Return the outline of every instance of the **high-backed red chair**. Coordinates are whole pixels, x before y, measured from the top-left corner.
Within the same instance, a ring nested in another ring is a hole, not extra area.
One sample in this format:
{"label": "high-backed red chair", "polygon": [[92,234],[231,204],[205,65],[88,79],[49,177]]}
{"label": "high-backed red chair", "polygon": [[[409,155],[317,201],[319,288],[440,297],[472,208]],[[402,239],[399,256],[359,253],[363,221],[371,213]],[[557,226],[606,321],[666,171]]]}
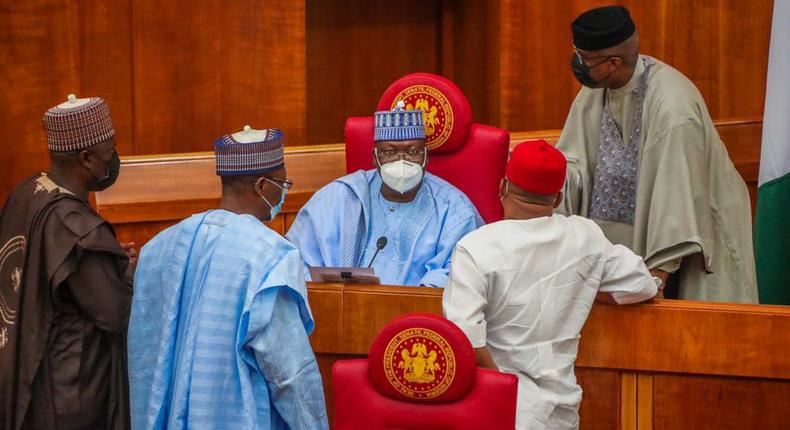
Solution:
{"label": "high-backed red chair", "polygon": [[516,416],[517,380],[515,375],[477,368],[472,346],[462,331],[450,321],[432,314],[414,313],[397,318],[384,327],[373,342],[367,359],[339,360],[333,366],[334,428],[338,430],[381,430],[408,429],[417,430],[514,429]]}
{"label": "high-backed red chair", "polygon": [[[390,85],[381,97],[376,110],[390,110],[402,99],[408,109],[423,109],[426,128],[426,140],[430,155],[426,170],[448,181],[467,195],[487,223],[500,220],[503,214],[498,192],[499,181],[503,178],[508,155],[509,134],[506,130],[476,123],[473,119],[470,103],[460,89],[451,81],[441,76],[428,73],[415,73],[404,76]],[[372,151],[374,144],[374,122],[372,117],[348,117],[345,126],[346,161],[347,172],[373,168]]]}

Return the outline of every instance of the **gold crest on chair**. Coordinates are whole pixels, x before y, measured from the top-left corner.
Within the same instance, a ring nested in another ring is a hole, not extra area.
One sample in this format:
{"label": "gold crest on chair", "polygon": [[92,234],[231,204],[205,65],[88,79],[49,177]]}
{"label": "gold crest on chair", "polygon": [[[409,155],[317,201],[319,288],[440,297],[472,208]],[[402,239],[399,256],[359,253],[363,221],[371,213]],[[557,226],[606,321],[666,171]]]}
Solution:
{"label": "gold crest on chair", "polygon": [[407,110],[422,110],[426,134],[426,144],[430,151],[442,146],[449,137],[454,125],[454,119],[453,110],[447,97],[441,92],[432,86],[426,85],[415,85],[404,89],[393,99],[391,108],[395,107],[398,101],[404,101]]}
{"label": "gold crest on chair", "polygon": [[437,355],[436,351],[432,351],[428,352],[426,345],[423,343],[415,343],[412,347],[411,354],[405,349],[401,351],[402,359],[398,364],[398,368],[404,369],[404,378],[409,382],[421,384],[435,382],[435,371],[440,370],[440,366],[436,361]]}
{"label": "gold crest on chair", "polygon": [[388,344],[384,356],[384,363],[385,373],[390,384],[401,393],[411,398],[433,398],[443,393],[451,384],[455,376],[456,366],[454,353],[445,339],[440,335],[432,330],[421,328],[411,328],[403,331],[394,336]]}

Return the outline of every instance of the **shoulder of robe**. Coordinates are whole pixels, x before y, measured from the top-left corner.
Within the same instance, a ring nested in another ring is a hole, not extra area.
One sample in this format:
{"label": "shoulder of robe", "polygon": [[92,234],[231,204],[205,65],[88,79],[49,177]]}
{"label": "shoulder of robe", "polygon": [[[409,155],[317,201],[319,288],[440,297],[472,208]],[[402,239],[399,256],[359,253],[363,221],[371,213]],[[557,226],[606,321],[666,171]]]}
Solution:
{"label": "shoulder of robe", "polygon": [[112,226],[85,203],[75,198],[66,198],[54,203],[52,214],[48,217],[46,228],[52,244],[63,244],[74,243],[78,249],[107,253],[113,255],[121,260],[127,260],[128,258],[120,246]]}
{"label": "shoulder of robe", "polygon": [[582,229],[592,235],[597,237],[606,238],[602,230],[598,224],[594,221],[592,219],[576,215],[572,215],[570,216],[564,217],[567,223],[570,223]]}
{"label": "shoulder of robe", "polygon": [[578,238],[582,240],[586,247],[590,249],[600,249],[600,247],[606,248],[606,247],[611,245],[611,243],[604,233],[600,226],[594,221],[588,218],[575,215],[566,217],[566,222],[571,228],[573,232],[569,231],[569,234],[573,234]]}
{"label": "shoulder of robe", "polygon": [[248,250],[248,252],[259,253],[260,255],[285,254],[292,251],[297,251],[296,246],[289,241],[283,236],[271,229],[267,227],[259,221],[251,216],[241,216],[234,220],[233,224],[239,231],[228,232],[234,235],[234,241],[238,241],[238,248]]}
{"label": "shoulder of robe", "polygon": [[489,246],[495,246],[499,247],[499,239],[505,235],[510,235],[514,234],[513,229],[514,228],[513,221],[503,220],[483,225],[467,234],[457,242],[457,245],[471,252],[479,248],[486,248]]}
{"label": "shoulder of robe", "polygon": [[332,201],[339,198],[339,196],[344,196],[349,193],[353,193],[352,184],[362,185],[367,183],[367,179],[365,171],[359,170],[334,180],[323,186],[315,192],[308,202],[318,202],[324,200],[328,200]]}
{"label": "shoulder of robe", "polygon": [[588,106],[595,104],[601,104],[604,93],[604,89],[595,89],[584,86],[582,86],[574,99],[571,106],[571,110],[578,109],[584,109]]}
{"label": "shoulder of robe", "polygon": [[55,228],[62,229],[69,232],[78,238],[82,238],[95,231],[102,225],[107,224],[108,233],[112,234],[112,230],[104,219],[84,202],[75,198],[65,198],[59,200],[53,204],[52,212],[48,219],[48,223],[57,223],[50,228]]}
{"label": "shoulder of robe", "polygon": [[702,109],[707,110],[704,100],[696,85],[679,71],[664,63],[658,62],[651,73],[650,82],[648,93],[646,110],[657,120],[666,127],[691,123],[698,123],[703,115]]}
{"label": "shoulder of robe", "polygon": [[468,196],[459,189],[447,181],[426,171],[425,178],[431,190],[434,199],[444,201],[453,205],[455,209],[459,206],[464,206],[473,208],[474,206]]}

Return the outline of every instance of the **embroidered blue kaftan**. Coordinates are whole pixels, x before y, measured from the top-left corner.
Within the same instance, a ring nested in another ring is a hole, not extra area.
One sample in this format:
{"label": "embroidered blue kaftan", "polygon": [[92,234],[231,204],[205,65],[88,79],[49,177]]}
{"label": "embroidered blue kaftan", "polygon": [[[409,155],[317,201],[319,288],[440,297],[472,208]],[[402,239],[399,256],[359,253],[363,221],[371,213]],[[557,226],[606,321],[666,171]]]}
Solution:
{"label": "embroidered blue kaftan", "polygon": [[128,339],[132,421],[133,429],[327,429],[327,422],[321,377],[307,337],[314,327],[307,301],[302,262],[297,248],[250,215],[238,215],[220,209],[193,216],[162,232],[143,248],[138,263]]}
{"label": "embroidered blue kaftan", "polygon": [[373,268],[383,284],[398,285],[423,285],[443,288],[446,284],[452,251],[457,241],[484,223],[471,201],[459,190],[447,182],[426,172],[422,185],[414,199],[406,204],[386,201],[380,194],[382,179],[376,170],[356,172],[340,178],[320,189],[299,212],[286,237],[299,248],[306,265],[321,267],[368,267],[375,251],[378,238],[384,236],[388,239],[386,247],[379,252],[373,263]]}

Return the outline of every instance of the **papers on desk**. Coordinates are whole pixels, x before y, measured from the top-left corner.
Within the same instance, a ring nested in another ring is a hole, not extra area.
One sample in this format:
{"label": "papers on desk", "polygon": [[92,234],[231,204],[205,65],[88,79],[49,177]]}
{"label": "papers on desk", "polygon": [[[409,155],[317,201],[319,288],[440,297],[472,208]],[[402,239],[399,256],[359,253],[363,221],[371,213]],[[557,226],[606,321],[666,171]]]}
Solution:
{"label": "papers on desk", "polygon": [[310,278],[315,282],[330,283],[361,284],[380,284],[380,280],[375,274],[373,268],[332,267],[309,267]]}

